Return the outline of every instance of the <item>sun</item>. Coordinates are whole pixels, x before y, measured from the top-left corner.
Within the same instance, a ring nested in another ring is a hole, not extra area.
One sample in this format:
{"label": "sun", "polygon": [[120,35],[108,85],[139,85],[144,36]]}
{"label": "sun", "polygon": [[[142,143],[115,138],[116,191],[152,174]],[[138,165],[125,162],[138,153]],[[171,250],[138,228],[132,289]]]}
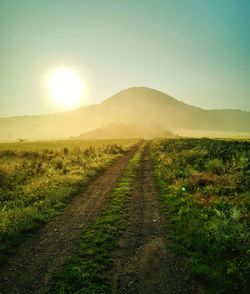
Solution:
{"label": "sun", "polygon": [[75,106],[79,103],[82,95],[83,89],[83,85],[82,81],[80,77],[77,73],[72,70],[68,68],[58,68],[51,73],[48,77],[48,82],[51,98],[55,104],[61,107],[68,108]]}

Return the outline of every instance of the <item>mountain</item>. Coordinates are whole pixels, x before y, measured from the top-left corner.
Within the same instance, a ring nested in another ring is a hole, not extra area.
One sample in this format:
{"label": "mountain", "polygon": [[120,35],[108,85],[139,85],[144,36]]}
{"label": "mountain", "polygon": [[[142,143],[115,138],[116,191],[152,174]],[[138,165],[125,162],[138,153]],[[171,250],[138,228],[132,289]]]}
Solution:
{"label": "mountain", "polygon": [[139,127],[150,128],[154,127],[174,130],[190,130],[232,132],[250,132],[250,112],[235,110],[207,110],[186,104],[166,94],[156,90],[143,87],[134,87],[122,91],[98,104],[80,108],[74,111],[46,115],[3,118],[0,119],[0,140],[16,140],[17,138],[34,139],[42,139],[63,138],[73,136],[78,136],[82,133],[94,130],[110,123],[135,124]]}

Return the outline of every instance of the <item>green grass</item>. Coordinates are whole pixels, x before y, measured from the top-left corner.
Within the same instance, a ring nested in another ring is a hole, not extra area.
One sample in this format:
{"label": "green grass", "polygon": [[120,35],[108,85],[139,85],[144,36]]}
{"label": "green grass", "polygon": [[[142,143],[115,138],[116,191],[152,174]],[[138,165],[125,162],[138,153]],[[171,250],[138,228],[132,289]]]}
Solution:
{"label": "green grass", "polygon": [[198,140],[192,139],[180,140],[165,140],[154,142],[152,149],[152,155],[154,162],[154,171],[155,179],[165,206],[165,210],[169,223],[168,236],[172,239],[173,249],[186,257],[188,270],[191,277],[201,285],[206,293],[246,293],[249,286],[250,260],[249,244],[250,240],[249,231],[249,211],[250,159],[250,143],[202,139]]}
{"label": "green grass", "polygon": [[139,164],[139,162],[143,148],[143,145],[128,163],[116,185],[111,192],[109,200],[106,204],[99,218],[84,232],[78,245],[77,252],[71,260],[65,267],[62,273],[56,278],[56,285],[53,291],[53,293],[111,293],[110,286],[108,282],[107,272],[112,266],[112,252],[116,246],[116,240],[122,233],[126,225],[126,218],[128,214],[128,204],[131,198],[131,193],[136,170]]}
{"label": "green grass", "polygon": [[[26,235],[57,214],[70,200],[72,196],[83,190],[85,185],[125,152],[132,145],[132,141],[124,141],[124,145],[110,144],[111,141],[101,141],[92,146],[93,142],[85,142],[83,146],[74,145],[74,142],[70,141],[64,145],[58,145],[54,142],[50,142],[54,147],[51,149],[47,149],[52,146],[49,143],[41,146],[39,143],[33,143],[30,147],[26,146],[25,149],[19,148],[12,148],[8,145],[4,147],[0,148],[0,257],[0,265],[4,263],[12,250]],[[46,145],[48,148],[43,149]]]}

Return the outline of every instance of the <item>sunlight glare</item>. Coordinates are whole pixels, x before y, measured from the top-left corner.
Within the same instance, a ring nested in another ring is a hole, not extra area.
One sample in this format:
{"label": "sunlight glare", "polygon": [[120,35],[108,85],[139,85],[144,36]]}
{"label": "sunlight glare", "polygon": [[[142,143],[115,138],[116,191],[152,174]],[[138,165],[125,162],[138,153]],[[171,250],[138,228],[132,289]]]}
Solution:
{"label": "sunlight glare", "polygon": [[52,100],[56,104],[62,107],[72,107],[78,104],[80,100],[82,94],[83,88],[83,84],[81,78],[73,71],[67,68],[58,68],[49,75],[48,82]]}

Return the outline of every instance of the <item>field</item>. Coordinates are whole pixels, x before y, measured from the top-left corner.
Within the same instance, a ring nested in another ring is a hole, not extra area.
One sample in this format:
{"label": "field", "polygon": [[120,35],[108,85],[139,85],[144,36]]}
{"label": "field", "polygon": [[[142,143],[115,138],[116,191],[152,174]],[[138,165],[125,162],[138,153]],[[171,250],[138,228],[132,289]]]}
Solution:
{"label": "field", "polygon": [[18,242],[23,233],[32,230],[38,226],[41,222],[45,222],[63,208],[73,195],[80,192],[87,183],[117,158],[124,154],[129,147],[136,142],[134,140],[102,140],[97,141],[74,141],[28,142],[5,144],[0,144],[0,248],[1,262],[4,262],[6,251],[12,247],[12,243]]}
{"label": "field", "polygon": [[128,140],[85,141],[68,141],[0,144],[0,240],[1,244],[0,293],[36,293],[36,288],[41,293],[213,293],[247,293],[249,286],[249,259],[250,155],[250,142],[242,141],[199,139],[161,139],[150,141]]}

